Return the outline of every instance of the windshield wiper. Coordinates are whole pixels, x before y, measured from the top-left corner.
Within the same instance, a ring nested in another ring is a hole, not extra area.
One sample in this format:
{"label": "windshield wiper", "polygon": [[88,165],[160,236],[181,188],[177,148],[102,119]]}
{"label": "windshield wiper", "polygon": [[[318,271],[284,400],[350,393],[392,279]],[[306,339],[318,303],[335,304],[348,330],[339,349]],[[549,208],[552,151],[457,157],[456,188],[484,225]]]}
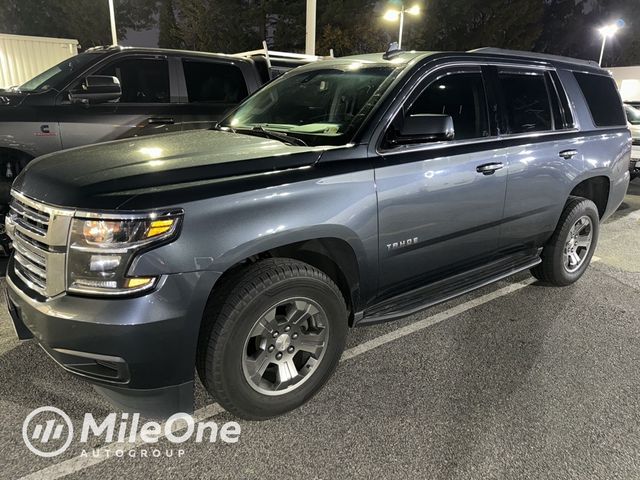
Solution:
{"label": "windshield wiper", "polygon": [[304,141],[294,136],[288,135],[286,133],[276,132],[272,130],[268,130],[259,125],[251,128],[234,128],[232,132],[243,134],[258,136],[265,138],[278,140],[287,144],[298,146],[309,146]]}

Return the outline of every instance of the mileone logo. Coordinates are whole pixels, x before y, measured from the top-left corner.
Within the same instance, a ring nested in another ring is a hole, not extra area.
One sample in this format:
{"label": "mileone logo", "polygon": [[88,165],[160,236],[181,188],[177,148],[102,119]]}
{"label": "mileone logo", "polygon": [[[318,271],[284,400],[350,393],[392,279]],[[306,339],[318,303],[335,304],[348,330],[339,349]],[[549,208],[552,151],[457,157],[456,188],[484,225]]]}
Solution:
{"label": "mileone logo", "polygon": [[[141,422],[140,414],[110,413],[100,422],[90,413],[85,413],[80,431],[78,442],[84,445],[90,441],[95,444],[95,439],[104,444],[114,444],[100,450],[100,454],[122,456],[125,451],[131,456],[131,449],[157,443],[160,439],[165,438],[172,444],[182,444],[190,440],[197,442],[215,442],[219,439],[225,443],[238,443],[242,427],[236,422],[227,422],[219,427],[215,421],[197,421],[188,413],[176,413],[163,423],[153,421]],[[61,454],[68,449],[74,438],[74,426],[69,416],[62,410],[54,407],[46,406],[35,409],[24,420],[22,430],[23,440],[30,451],[41,457],[53,457]],[[140,456],[159,456],[154,451],[150,452],[145,451],[140,452]],[[165,456],[172,456],[173,452],[166,449]],[[182,456],[185,450],[180,450],[176,456]],[[84,448],[80,455],[89,455]]]}

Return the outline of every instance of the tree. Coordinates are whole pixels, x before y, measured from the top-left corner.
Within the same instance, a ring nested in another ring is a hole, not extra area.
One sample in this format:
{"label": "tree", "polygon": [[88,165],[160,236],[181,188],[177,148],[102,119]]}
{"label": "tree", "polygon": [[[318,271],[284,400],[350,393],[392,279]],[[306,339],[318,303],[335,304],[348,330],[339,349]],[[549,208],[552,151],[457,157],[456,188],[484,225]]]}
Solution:
{"label": "tree", "polygon": [[159,33],[158,46],[161,48],[180,48],[182,44],[177,23],[173,1],[174,0],[163,0],[159,15]]}
{"label": "tree", "polygon": [[[111,37],[108,4],[107,0],[57,0],[53,2],[45,0],[4,0],[3,7],[0,11],[0,32],[27,35],[71,38],[78,39],[82,47],[86,48],[97,45],[111,44]],[[153,23],[157,0],[115,0],[115,10],[119,37],[124,35],[127,29],[140,29],[148,27]]]}
{"label": "tree", "polygon": [[600,52],[601,38],[597,33],[597,28],[603,25],[613,23],[620,19],[625,20],[625,26],[611,39],[607,43],[607,48],[603,61],[603,66],[640,64],[640,2],[636,0],[597,0],[588,15],[589,28],[583,30],[589,41],[585,38],[584,45],[590,45],[588,58],[597,59]]}
{"label": "tree", "polygon": [[317,40],[317,49],[320,54],[328,54],[331,48],[336,56],[384,51],[388,45],[390,36],[382,22],[382,10],[378,7],[377,2],[370,0],[330,0],[322,3],[318,16],[318,30],[320,34]]}
{"label": "tree", "polygon": [[464,51],[484,46],[526,50],[532,50],[542,30],[542,20],[544,12],[544,0],[432,0],[425,11],[423,23],[422,43],[419,48],[429,50],[457,50]]}
{"label": "tree", "polygon": [[258,49],[262,46],[262,41],[266,40],[270,48],[285,50],[298,50],[304,47],[304,3],[299,0],[237,0],[233,2],[222,0],[175,0],[178,13],[178,30],[186,48],[210,51],[235,52]]}
{"label": "tree", "polygon": [[614,38],[608,40],[603,65],[624,65],[640,63],[640,2],[619,0],[599,0],[592,2],[575,2],[575,0],[551,0],[545,5],[544,28],[536,44],[536,50],[586,59],[598,60],[602,39],[596,30],[603,25],[614,22],[621,18],[627,23]]}

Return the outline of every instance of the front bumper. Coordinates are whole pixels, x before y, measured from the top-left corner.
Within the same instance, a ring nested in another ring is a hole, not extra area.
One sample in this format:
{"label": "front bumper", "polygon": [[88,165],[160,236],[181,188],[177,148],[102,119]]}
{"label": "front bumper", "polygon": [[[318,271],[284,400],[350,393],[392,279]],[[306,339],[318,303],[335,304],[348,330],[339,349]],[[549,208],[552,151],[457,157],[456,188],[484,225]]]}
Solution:
{"label": "front bumper", "polygon": [[217,272],[196,272],[164,276],[157,289],[145,295],[132,298],[89,298],[63,294],[43,301],[34,300],[37,298],[13,271],[13,259],[9,260],[7,275],[7,303],[19,338],[27,338],[31,335],[50,356],[67,371],[92,383],[114,403],[125,409],[156,417],[169,415],[178,411],[192,411],[194,371],[198,334],[205,305],[212,287],[219,276]]}

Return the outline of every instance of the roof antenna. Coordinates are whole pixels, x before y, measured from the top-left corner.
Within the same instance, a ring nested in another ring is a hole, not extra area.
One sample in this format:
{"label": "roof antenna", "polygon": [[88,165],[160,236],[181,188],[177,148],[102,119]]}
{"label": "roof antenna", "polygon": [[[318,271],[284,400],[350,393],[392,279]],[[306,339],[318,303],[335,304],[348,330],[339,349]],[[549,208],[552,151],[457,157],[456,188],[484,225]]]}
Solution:
{"label": "roof antenna", "polygon": [[400,48],[398,42],[394,42],[390,43],[387,50],[383,55],[383,59],[388,60],[392,58],[394,56],[398,54],[403,52]]}

